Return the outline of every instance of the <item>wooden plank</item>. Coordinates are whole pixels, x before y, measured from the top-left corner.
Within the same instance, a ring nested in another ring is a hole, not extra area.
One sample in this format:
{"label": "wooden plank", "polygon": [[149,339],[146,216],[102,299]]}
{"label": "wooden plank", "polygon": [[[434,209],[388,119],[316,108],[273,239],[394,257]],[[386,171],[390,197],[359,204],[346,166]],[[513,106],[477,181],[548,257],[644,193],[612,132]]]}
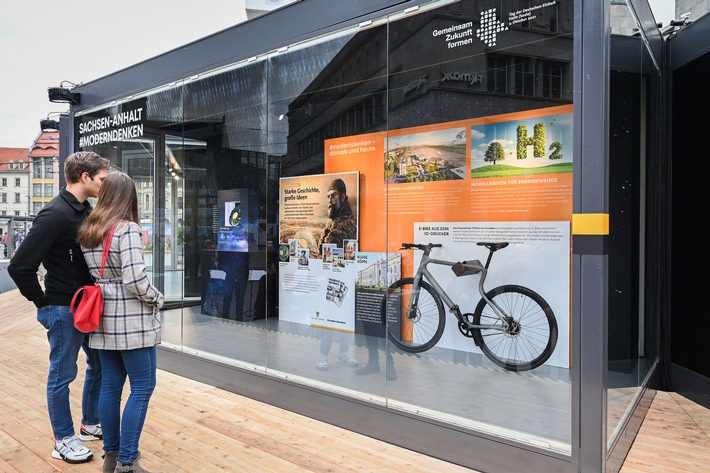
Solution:
{"label": "wooden plank", "polygon": [[[286,472],[303,473],[377,471],[383,473],[407,472],[412,473],[462,473],[470,470],[247,398],[165,372],[158,371],[158,383],[149,408],[140,446],[143,456],[140,463],[150,471],[169,471],[179,473],[245,472],[252,473]],[[15,291],[0,294],[0,473],[95,473],[101,470],[102,445],[100,441],[87,443],[94,453],[94,461],[74,466],[51,458],[52,433],[47,416],[45,389],[48,360],[48,346],[44,329],[36,322],[34,306]],[[710,412],[677,394],[659,392],[621,469],[621,473],[641,473],[710,472]],[[81,394],[85,363],[82,355],[78,360],[79,375],[71,387],[71,406],[77,423],[81,408]],[[617,392],[619,404],[624,406],[623,393]],[[129,393],[128,385],[123,396],[124,403]]]}
{"label": "wooden plank", "polygon": [[[663,472],[674,473],[678,472],[691,473],[710,472],[710,438],[698,425],[695,416],[703,420],[707,414],[707,410],[676,394],[658,392],[621,469],[620,473],[658,473]],[[694,416],[689,416],[690,411]]]}
{"label": "wooden plank", "polygon": [[[431,465],[423,465],[425,456],[404,449],[386,444],[367,437],[270,406],[260,409],[253,408],[264,404],[249,399],[238,397],[217,389],[207,392],[201,392],[201,397],[194,403],[194,396],[184,396],[173,385],[170,392],[175,394],[175,399],[162,404],[176,413],[192,409],[200,410],[198,424],[209,425],[210,429],[220,432],[226,437],[235,438],[256,448],[264,448],[263,441],[269,449],[282,447],[291,453],[291,462],[298,463],[303,467],[313,469],[334,468],[344,471],[351,471],[347,464],[352,463],[368,471],[388,466],[395,469],[413,471],[432,471]],[[460,467],[436,460],[437,471],[471,471]],[[312,464],[314,457],[325,464],[316,467]],[[327,451],[323,451],[322,445],[328,445]],[[210,411],[219,413],[211,416]],[[189,405],[184,399],[191,399]],[[342,455],[345,450],[348,456]]]}

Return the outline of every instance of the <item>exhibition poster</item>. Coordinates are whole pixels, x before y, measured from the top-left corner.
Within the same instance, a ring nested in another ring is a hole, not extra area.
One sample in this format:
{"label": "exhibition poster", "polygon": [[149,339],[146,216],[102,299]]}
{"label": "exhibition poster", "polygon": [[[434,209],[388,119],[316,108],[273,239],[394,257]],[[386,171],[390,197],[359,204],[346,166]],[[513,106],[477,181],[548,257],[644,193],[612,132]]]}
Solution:
{"label": "exhibition poster", "polygon": [[[442,243],[442,257],[462,260],[486,257],[467,253],[482,249],[475,244],[481,241],[510,242],[509,248],[496,254],[496,266],[485,286],[492,288],[500,284],[521,284],[533,287],[551,304],[559,325],[559,342],[549,364],[569,367],[569,334],[570,292],[559,288],[570,288],[570,224],[572,213],[572,105],[562,106],[325,140],[325,175],[284,178],[281,183],[281,293],[285,317],[295,322],[384,335],[377,327],[377,305],[386,286],[401,276],[411,276],[418,261],[416,251],[400,251],[403,242]],[[335,175],[357,180],[358,235],[352,238],[354,253],[343,244],[322,244],[319,239],[327,221],[325,191]],[[481,295],[470,287],[473,278],[453,278],[448,274],[443,278],[450,296],[456,301],[469,299],[473,310]],[[478,351],[470,339],[460,336],[455,319],[448,318],[446,331],[437,347],[473,352]]]}
{"label": "exhibition poster", "polygon": [[280,316],[281,320],[348,331],[354,331],[354,303],[355,257],[358,250],[359,218],[359,172],[349,172],[282,178],[280,182],[279,284],[280,290],[280,305],[287,308]]}
{"label": "exhibition poster", "polygon": [[[361,228],[360,251],[397,251],[402,242],[412,241],[414,222],[436,221],[572,221],[572,105],[559,106],[459,121],[325,140],[325,172],[361,171]],[[382,231],[387,223],[386,236]]]}
{"label": "exhibition poster", "polygon": [[[485,292],[504,285],[517,285],[527,287],[542,296],[555,314],[558,330],[558,338],[555,350],[546,364],[565,368],[569,367],[569,321],[570,291],[559,290],[570,286],[570,226],[568,221],[544,221],[540,222],[415,222],[413,241],[442,245],[432,251],[432,258],[454,261],[478,260],[485,264],[489,252],[485,247],[477,246],[477,242],[509,242],[508,246],[494,253],[485,281]],[[449,266],[429,265],[428,269],[450,297],[459,305],[462,313],[473,313],[481,298],[478,288],[479,276],[475,275],[457,277]],[[470,338],[464,337],[458,328],[456,318],[448,314],[444,333],[436,347],[481,353]],[[403,258],[408,252],[413,259],[414,268],[418,267],[422,251],[404,251]]]}

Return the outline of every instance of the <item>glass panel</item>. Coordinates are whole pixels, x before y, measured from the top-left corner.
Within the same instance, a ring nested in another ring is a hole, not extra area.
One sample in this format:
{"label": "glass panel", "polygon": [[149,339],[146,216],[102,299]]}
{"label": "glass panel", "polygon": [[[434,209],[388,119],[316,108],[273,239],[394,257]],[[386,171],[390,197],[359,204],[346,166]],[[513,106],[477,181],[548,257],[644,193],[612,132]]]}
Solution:
{"label": "glass panel", "polygon": [[[570,224],[572,208],[572,106],[573,2],[514,2],[479,7],[483,2],[462,2],[455,10],[448,6],[390,23],[388,56],[389,82],[385,170],[387,221],[388,281],[399,280],[387,290],[388,349],[397,379],[387,383],[387,405],[565,453],[571,452],[570,297]],[[542,66],[556,64],[556,93],[551,93],[550,74]],[[503,401],[505,409],[493,408],[485,399]],[[370,214],[361,217],[361,226],[377,218]],[[369,188],[378,179],[367,175]]]}
{"label": "glass panel", "polygon": [[175,249],[173,267],[179,273],[184,272],[183,325],[169,328],[176,331],[182,329],[184,349],[262,369],[265,364],[264,332],[255,332],[251,327],[263,324],[264,314],[256,312],[260,278],[266,271],[266,252],[265,223],[266,129],[265,61],[259,60],[199,77],[185,83],[182,110],[184,121],[168,125],[166,164],[170,179],[165,188],[166,210],[179,225],[168,236]]}
{"label": "glass panel", "polygon": [[645,305],[646,217],[646,182],[649,157],[655,141],[648,130],[659,99],[660,73],[650,53],[633,11],[626,1],[614,0],[611,4],[611,24],[610,119],[610,136],[609,202],[610,222],[608,320],[608,354],[607,431],[609,448],[616,441],[626,418],[631,412],[658,354],[658,327],[653,316]]}
{"label": "glass panel", "polygon": [[[167,96],[165,92],[151,96],[131,99],[117,104],[86,111],[78,117],[75,125],[81,151],[94,151],[111,160],[111,168],[123,171],[134,180],[138,196],[138,211],[144,236],[145,257],[148,276],[156,287],[165,294],[168,307],[182,298],[182,293],[173,289],[182,285],[182,276],[174,273],[171,266],[173,261],[171,243],[166,236],[174,225],[173,216],[166,212],[166,199],[162,193],[156,193],[154,189],[171,189],[165,182],[163,152],[164,133],[161,129],[166,118],[171,116],[158,99]],[[163,340],[170,341],[171,335],[169,331],[163,335]],[[170,320],[169,314],[163,321]]]}
{"label": "glass panel", "polygon": [[[368,356],[367,336],[371,326],[382,331],[374,313],[379,295],[360,287],[358,275],[368,267],[363,261],[374,263],[384,261],[384,234],[381,226],[365,226],[364,215],[371,212],[383,216],[383,187],[381,181],[369,180],[368,170],[381,169],[383,147],[369,142],[373,133],[381,144],[386,122],[386,26],[376,22],[367,29],[347,31],[286,50],[269,58],[269,106],[270,154],[275,178],[270,185],[275,191],[269,201],[269,222],[278,222],[276,238],[278,255],[278,274],[267,280],[267,285],[278,285],[279,331],[267,333],[268,353],[278,353],[280,347],[288,346],[288,356],[271,356],[267,369],[287,373],[324,389],[366,396],[384,403],[386,384],[384,369],[361,371]],[[362,141],[352,137],[367,133]],[[366,208],[362,202],[373,202]],[[370,367],[376,363],[372,357]]]}
{"label": "glass panel", "polygon": [[[204,356],[430,418],[568,454],[571,450],[570,332],[570,225],[572,202],[572,48],[573,2],[496,1],[441,2],[292,46],[266,56],[195,77],[106,109],[88,111],[77,120],[92,130],[77,133],[83,148],[100,152],[136,179],[152,276],[170,299],[163,316],[163,343]],[[403,242],[439,243],[430,256],[453,262],[431,266],[431,278],[420,286],[430,293],[446,325],[433,341],[419,338],[411,326],[426,316],[423,304],[411,320],[403,318],[403,307],[416,297],[405,284],[386,290],[394,282],[413,275],[423,252],[401,248]],[[103,118],[143,107],[137,136],[109,136],[108,142],[91,136]],[[520,352],[503,351],[485,335],[495,332],[510,346],[533,331],[540,335]],[[509,301],[517,308],[536,308],[535,316],[515,319]],[[486,300],[470,288],[485,276]],[[508,242],[488,247],[497,253],[491,263],[482,242]],[[504,398],[506,409],[495,408],[485,400]]]}

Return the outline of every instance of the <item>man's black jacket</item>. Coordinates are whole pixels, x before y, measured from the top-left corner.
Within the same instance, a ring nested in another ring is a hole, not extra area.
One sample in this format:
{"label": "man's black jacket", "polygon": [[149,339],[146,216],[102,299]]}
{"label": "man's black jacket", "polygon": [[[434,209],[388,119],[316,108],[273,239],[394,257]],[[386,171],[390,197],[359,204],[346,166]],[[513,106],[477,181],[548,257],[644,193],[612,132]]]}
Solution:
{"label": "man's black jacket", "polygon": [[[80,247],[76,241],[77,232],[91,211],[89,202],[80,203],[67,189],[62,189],[59,194],[43,207],[37,215],[29,232],[13,256],[8,267],[8,272],[23,296],[34,303],[39,308],[48,305],[69,306],[73,295],[77,288],[93,282]],[[47,272],[45,279],[45,291],[43,291],[36,275],[41,262]]]}

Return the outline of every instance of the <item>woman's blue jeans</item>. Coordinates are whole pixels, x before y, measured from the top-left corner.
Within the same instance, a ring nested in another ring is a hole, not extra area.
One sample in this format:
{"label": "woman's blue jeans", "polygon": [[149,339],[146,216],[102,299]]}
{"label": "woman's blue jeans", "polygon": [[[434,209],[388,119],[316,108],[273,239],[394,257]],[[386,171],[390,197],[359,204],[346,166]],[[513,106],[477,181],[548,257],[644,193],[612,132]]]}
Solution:
{"label": "woman's blue jeans", "polygon": [[[147,412],[149,401],[156,385],[156,346],[130,350],[97,350],[101,360],[103,375],[99,405],[103,435],[104,448],[106,452],[118,452],[118,460],[124,463],[131,463],[138,458],[138,446]],[[130,382],[130,393],[122,415],[120,411],[121,407],[121,398],[127,376]]]}
{"label": "woman's blue jeans", "polygon": [[47,330],[47,336],[50,346],[49,363],[50,361],[47,385],[47,401],[50,421],[55,439],[59,440],[75,434],[69,399],[70,390],[68,385],[76,379],[78,371],[77,362],[79,351],[82,347],[86,355],[87,368],[85,375],[82,399],[82,423],[92,425],[100,423],[99,416],[99,395],[101,387],[101,365],[97,352],[88,346],[88,335],[75,329],[73,325],[73,315],[67,306],[46,306],[37,310],[37,319]]}

